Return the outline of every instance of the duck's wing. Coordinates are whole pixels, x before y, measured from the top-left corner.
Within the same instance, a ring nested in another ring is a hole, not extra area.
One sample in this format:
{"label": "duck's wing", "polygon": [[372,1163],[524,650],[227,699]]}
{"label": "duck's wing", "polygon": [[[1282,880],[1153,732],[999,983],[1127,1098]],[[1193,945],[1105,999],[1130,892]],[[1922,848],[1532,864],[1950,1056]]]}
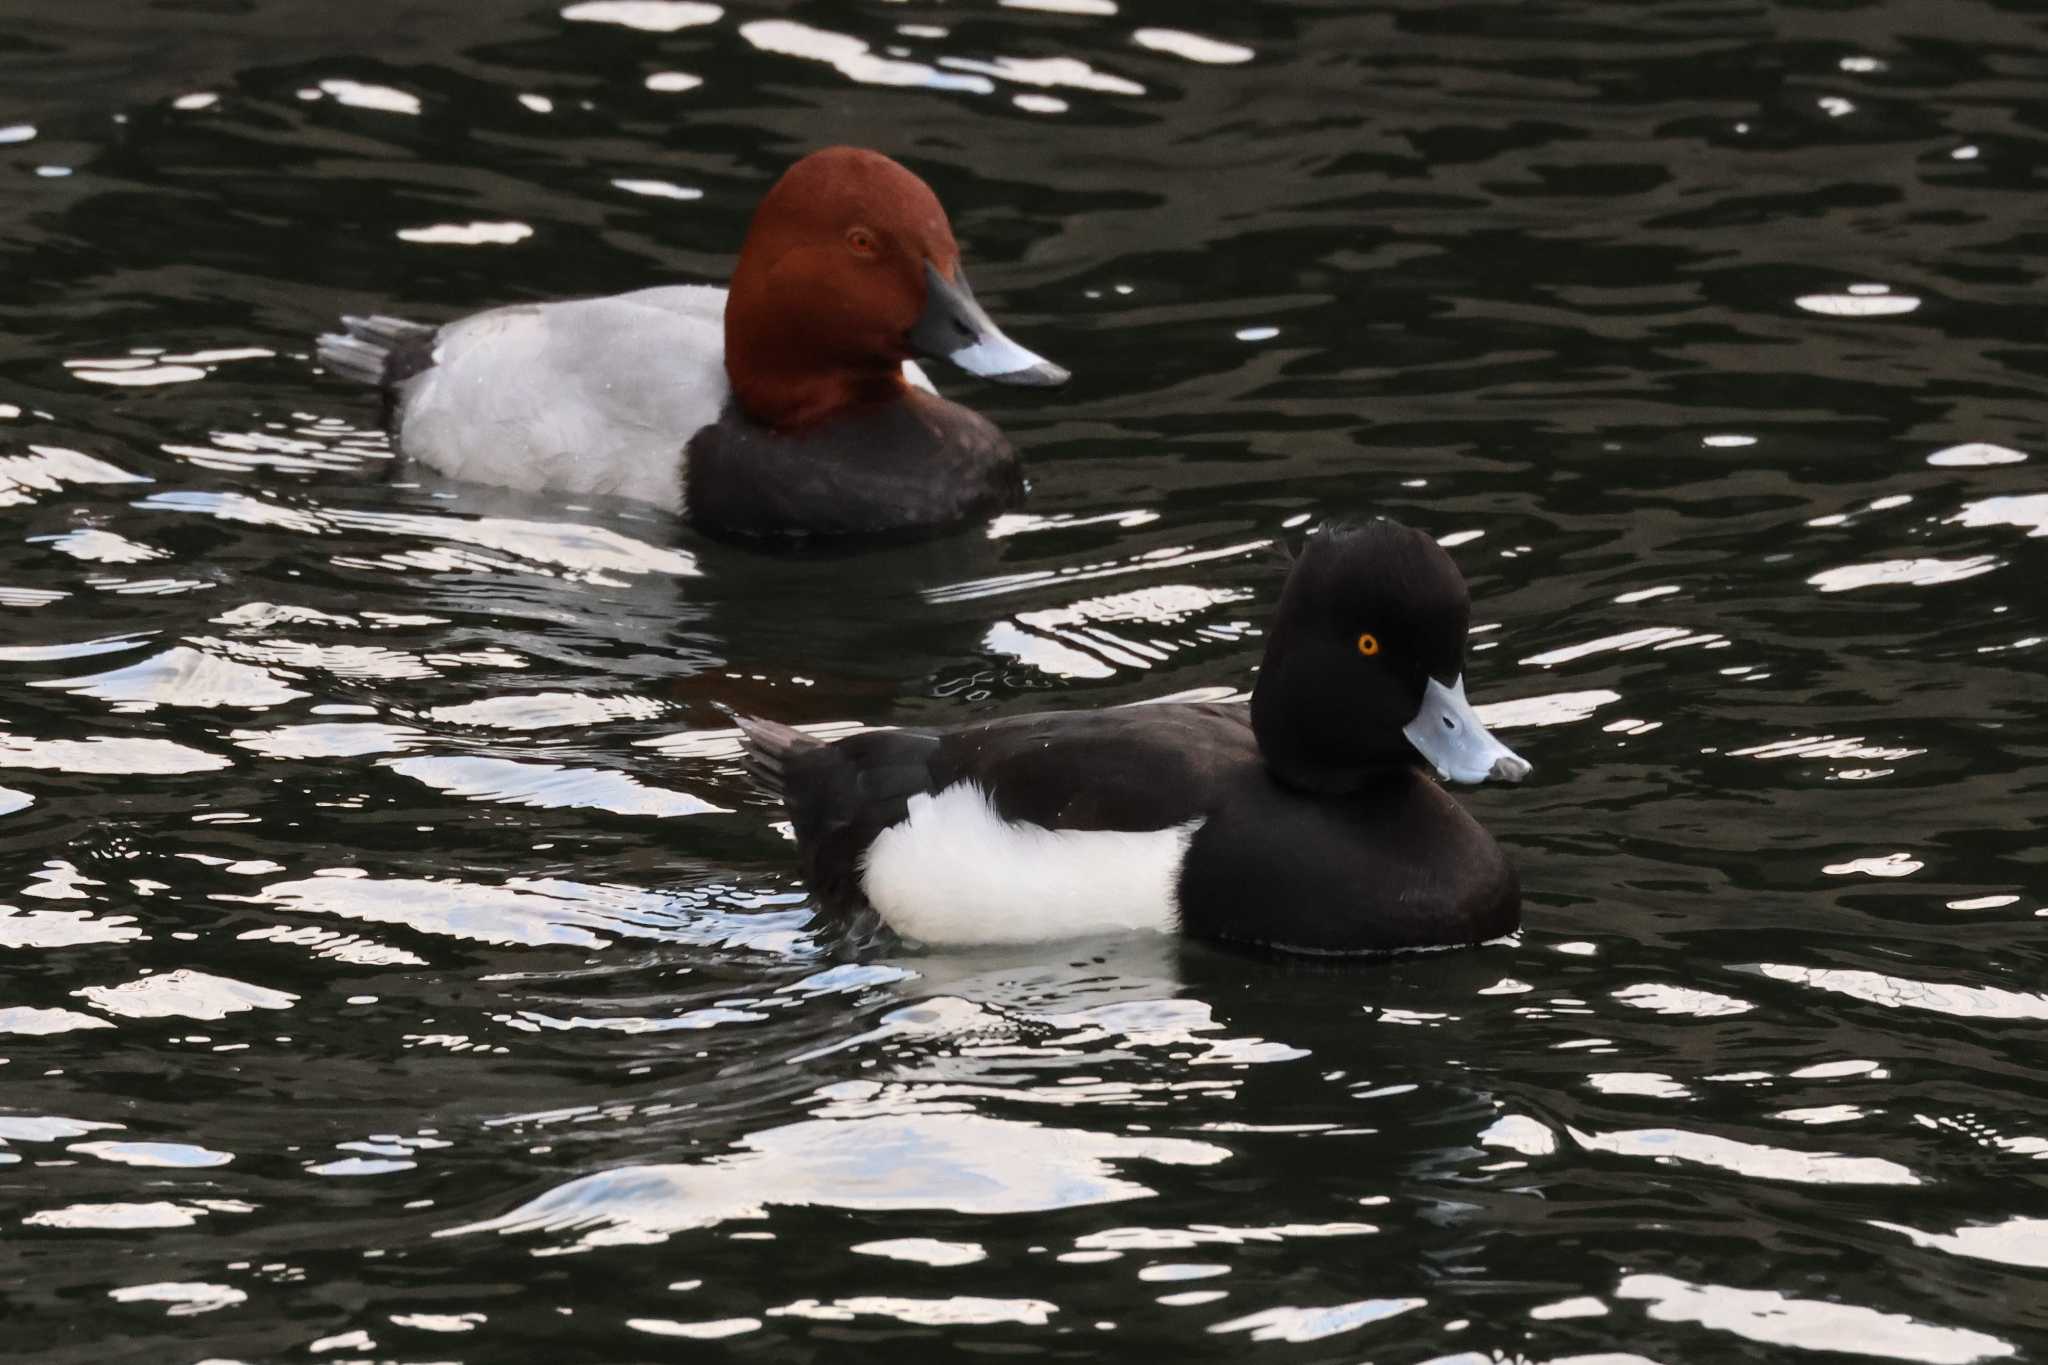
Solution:
{"label": "duck's wing", "polygon": [[1212,807],[1224,779],[1258,757],[1245,706],[1230,704],[1161,704],[1016,717],[944,733],[935,764],[935,789],[970,781],[983,790],[1002,819],[1057,830],[1152,831],[1202,817]]}
{"label": "duck's wing", "polygon": [[723,363],[723,289],[706,286],[671,286],[610,297],[496,308],[438,328],[382,316],[344,319],[344,331],[320,338],[319,355],[336,372],[379,384],[386,395],[386,423],[405,454],[448,476],[512,488],[628,498],[681,510],[684,446],[696,431],[717,421],[730,393]]}
{"label": "duck's wing", "polygon": [[[723,329],[703,297],[691,308],[621,296],[491,310],[443,328],[434,343],[433,361],[397,389],[394,432],[407,454],[452,477],[538,491],[623,497],[682,511],[684,445],[697,430],[717,421],[730,392],[723,364]],[[723,291],[694,287],[691,295],[722,295]]]}
{"label": "duck's wing", "polygon": [[775,722],[739,717],[749,769],[764,787],[780,795],[790,816],[804,877],[827,905],[850,908],[866,902],[863,877],[870,848],[884,831],[906,824],[918,799],[985,806],[1004,824],[1050,831],[1147,834],[1185,826],[1206,815],[1224,782],[1257,754],[1243,706],[1161,705],[1023,716],[944,731],[883,729],[828,742]]}

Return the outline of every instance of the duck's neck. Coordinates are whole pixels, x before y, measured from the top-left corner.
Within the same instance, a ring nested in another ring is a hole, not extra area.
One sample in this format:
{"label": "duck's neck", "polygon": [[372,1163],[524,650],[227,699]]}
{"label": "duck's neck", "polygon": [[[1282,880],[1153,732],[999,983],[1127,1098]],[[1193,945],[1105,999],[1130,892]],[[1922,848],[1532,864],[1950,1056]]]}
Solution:
{"label": "duck's neck", "polygon": [[907,389],[899,364],[860,366],[806,361],[801,354],[768,356],[764,347],[743,344],[735,349],[733,329],[728,325],[726,368],[737,404],[752,421],[778,432],[793,433],[815,428],[851,412],[902,399]]}
{"label": "duck's neck", "polygon": [[734,269],[724,312],[724,362],[738,407],[755,423],[784,434],[818,427],[847,413],[902,398],[906,388],[900,359],[850,342],[848,328],[830,310],[831,301],[786,272],[777,275],[778,245],[751,232]]}
{"label": "duck's neck", "polygon": [[1318,708],[1298,704],[1289,694],[1285,661],[1268,657],[1253,691],[1250,706],[1252,727],[1264,766],[1281,785],[1313,796],[1340,797],[1388,784],[1413,768],[1398,742],[1381,753],[1365,746],[1346,745]]}

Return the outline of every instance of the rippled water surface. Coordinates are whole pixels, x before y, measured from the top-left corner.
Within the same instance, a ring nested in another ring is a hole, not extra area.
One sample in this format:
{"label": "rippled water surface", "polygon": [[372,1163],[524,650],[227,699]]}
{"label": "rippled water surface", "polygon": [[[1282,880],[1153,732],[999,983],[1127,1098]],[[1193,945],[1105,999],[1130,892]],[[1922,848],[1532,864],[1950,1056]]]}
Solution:
{"label": "rippled water surface", "polygon": [[[2023,0],[1172,5],[1159,0],[334,5],[313,0],[16,4],[0,30],[0,1186],[0,1309],[14,1353],[47,1361],[838,1359],[985,1356],[1415,1362],[2024,1359],[2048,1343],[2048,881],[2044,881],[2048,351],[2041,324],[2048,14]],[[1511,945],[1323,972],[1153,939],[992,954],[843,953],[811,919],[774,811],[742,778],[718,701],[803,723],[929,722],[1246,687],[1282,566],[1271,545],[1315,516],[1394,512],[1454,546],[1479,603],[1471,684],[1537,775],[1467,797],[1522,868],[1528,926]],[[940,379],[1013,433],[1033,472],[1029,513],[928,544],[788,558],[704,541],[642,508],[542,501],[426,480],[390,456],[371,396],[315,369],[309,338],[345,308],[445,319],[486,304],[722,276],[757,194],[797,154],[842,139],[900,155],[945,197],[990,310],[1078,377],[1052,396]]]}

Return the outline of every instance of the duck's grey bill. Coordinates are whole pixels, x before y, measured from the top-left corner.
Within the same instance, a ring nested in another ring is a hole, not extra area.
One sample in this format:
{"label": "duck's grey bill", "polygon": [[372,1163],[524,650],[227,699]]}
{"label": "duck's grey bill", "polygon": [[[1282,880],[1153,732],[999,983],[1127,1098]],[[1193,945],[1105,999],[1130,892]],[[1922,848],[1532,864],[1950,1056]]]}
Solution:
{"label": "duck's grey bill", "polygon": [[1491,779],[1514,783],[1524,779],[1533,766],[1495,738],[1480,720],[1466,697],[1462,674],[1449,685],[1430,679],[1419,711],[1402,731],[1409,741],[1446,781],[1477,783]]}
{"label": "duck's grey bill", "polygon": [[949,282],[928,261],[925,266],[927,293],[925,310],[909,335],[910,346],[919,356],[947,360],[968,372],[995,382],[1025,386],[1055,386],[1067,382],[1069,372],[1012,341],[1001,331],[974,299],[963,271]]}

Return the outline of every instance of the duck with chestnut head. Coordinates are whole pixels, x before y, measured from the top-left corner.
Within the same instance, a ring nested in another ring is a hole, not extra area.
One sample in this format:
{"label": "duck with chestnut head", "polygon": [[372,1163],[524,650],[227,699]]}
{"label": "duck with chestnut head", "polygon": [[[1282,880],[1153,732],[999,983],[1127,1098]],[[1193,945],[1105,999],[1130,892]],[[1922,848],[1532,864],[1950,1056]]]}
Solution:
{"label": "duck with chestnut head", "polygon": [[877,151],[835,146],[802,158],[766,193],[754,215],[728,289],[704,285],[663,286],[609,297],[499,307],[437,328],[383,316],[344,318],[344,331],[320,337],[319,356],[330,369],[381,386],[394,439],[404,455],[450,477],[539,492],[620,497],[663,506],[708,531],[746,535],[878,533],[939,528],[1014,505],[1024,489],[1016,453],[999,429],[972,410],[939,397],[913,358],[942,359],[993,383],[1057,386],[1068,373],[1008,338],[973,297],[945,209],[921,178]]}

